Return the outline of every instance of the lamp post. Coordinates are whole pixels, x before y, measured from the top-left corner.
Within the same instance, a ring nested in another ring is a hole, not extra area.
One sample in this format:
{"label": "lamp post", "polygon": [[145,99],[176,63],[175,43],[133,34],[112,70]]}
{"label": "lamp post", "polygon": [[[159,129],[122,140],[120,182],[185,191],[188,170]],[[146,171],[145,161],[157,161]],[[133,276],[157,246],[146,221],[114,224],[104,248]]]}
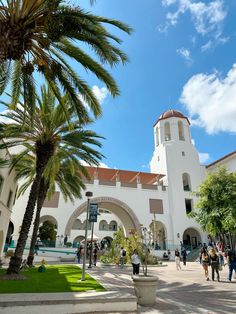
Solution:
{"label": "lamp post", "polygon": [[94,222],[92,222],[91,234],[91,238],[90,253],[89,260],[89,264],[88,268],[92,268],[92,260],[93,246],[93,236],[94,226]]}
{"label": "lamp post", "polygon": [[87,248],[87,241],[88,225],[89,208],[90,206],[90,199],[93,195],[93,193],[89,191],[87,191],[85,195],[87,198],[87,207],[86,216],[85,233],[85,239],[84,248],[83,263],[82,274],[81,281],[85,281],[85,266],[86,262]]}

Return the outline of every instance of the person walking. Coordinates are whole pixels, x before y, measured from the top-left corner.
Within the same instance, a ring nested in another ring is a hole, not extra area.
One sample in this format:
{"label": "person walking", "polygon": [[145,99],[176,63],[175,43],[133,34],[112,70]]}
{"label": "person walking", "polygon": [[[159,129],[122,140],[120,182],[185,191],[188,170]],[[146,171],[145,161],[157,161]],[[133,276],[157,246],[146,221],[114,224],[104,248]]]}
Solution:
{"label": "person walking", "polygon": [[236,251],[231,249],[229,249],[227,253],[227,261],[229,269],[228,278],[229,281],[231,281],[232,277],[233,269],[236,273]]}
{"label": "person walking", "polygon": [[185,248],[183,247],[181,254],[184,267],[185,266],[186,266],[187,252]]}
{"label": "person walking", "polygon": [[209,274],[208,267],[210,262],[208,253],[206,247],[204,247],[201,249],[200,256],[200,263],[201,263],[204,270],[205,276],[207,281],[209,281]]}
{"label": "person walking", "polygon": [[77,250],[77,253],[76,254],[78,263],[79,265],[80,261],[82,253],[82,246],[79,246]]}
{"label": "person walking", "polygon": [[124,266],[125,259],[126,255],[126,250],[122,247],[121,246],[120,255],[120,265],[122,269]]}
{"label": "person walking", "polygon": [[95,245],[95,246],[93,250],[93,262],[94,266],[96,266],[97,260],[98,248],[96,244]]}
{"label": "person walking", "polygon": [[178,249],[176,249],[175,252],[175,258],[176,268],[177,270],[181,270],[180,259],[180,253]]}
{"label": "person walking", "polygon": [[139,275],[140,261],[140,260],[137,250],[135,249],[131,257],[131,259],[133,270],[133,275]]}
{"label": "person walking", "polygon": [[213,248],[212,248],[209,253],[211,269],[212,269],[212,281],[214,281],[215,271],[217,275],[217,280],[220,281],[219,270],[219,256],[217,254],[215,249]]}

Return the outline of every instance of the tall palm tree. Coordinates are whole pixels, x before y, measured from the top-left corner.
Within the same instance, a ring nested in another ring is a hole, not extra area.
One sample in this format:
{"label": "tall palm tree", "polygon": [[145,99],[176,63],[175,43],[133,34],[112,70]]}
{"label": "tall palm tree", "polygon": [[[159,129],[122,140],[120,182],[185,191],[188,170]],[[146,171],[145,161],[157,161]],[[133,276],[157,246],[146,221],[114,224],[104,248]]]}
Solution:
{"label": "tall palm tree", "polygon": [[[32,266],[34,258],[35,245],[37,240],[38,232],[40,221],[40,216],[42,207],[47,195],[50,198],[53,194],[55,190],[55,184],[57,184],[66,202],[68,199],[73,202],[75,198],[81,198],[81,190],[86,188],[83,182],[83,178],[89,179],[89,175],[85,167],[81,163],[80,155],[75,156],[78,158],[71,160],[70,156],[69,156],[59,149],[58,149],[57,153],[51,158],[45,170],[42,179],[41,177],[39,192],[37,200],[37,208],[34,221],[34,224],[29,253],[27,261],[28,266]],[[16,179],[24,179],[25,181],[23,185],[19,188],[18,196],[24,193],[31,185],[35,175],[35,155],[31,153],[18,158],[18,154],[12,157],[10,170],[14,168],[17,174]],[[98,159],[97,157],[93,159],[93,163],[91,159],[89,164],[98,165]],[[84,146],[84,151],[82,157],[87,154],[86,153],[87,146],[85,141]],[[32,146],[32,152],[35,150]],[[82,138],[82,141],[87,139]]]}
{"label": "tall palm tree", "polygon": [[[63,102],[60,95],[60,88],[71,98],[71,104],[79,117],[83,117],[86,113],[83,100],[87,103],[96,117],[101,114],[101,109],[98,101],[88,84],[75,72],[70,63],[73,59],[79,65],[96,75],[107,87],[112,96],[119,95],[119,90],[115,81],[103,65],[109,64],[111,67],[120,63],[126,63],[128,57],[116,46],[122,43],[120,39],[107,30],[106,25],[111,25],[127,33],[131,33],[131,28],[125,24],[115,20],[94,15],[84,11],[78,6],[67,5],[60,0],[7,0],[1,1],[0,12],[0,92],[4,91],[9,82],[11,83],[12,106],[15,107],[22,91],[24,99],[24,103],[33,113],[35,104],[34,100],[36,96],[35,89],[35,73],[37,72],[44,77],[63,107]],[[96,58],[90,57],[78,44],[87,44]]]}
{"label": "tall palm tree", "polygon": [[[101,137],[91,131],[82,129],[80,122],[70,105],[70,102],[66,96],[62,98],[67,111],[66,115],[59,103],[55,104],[55,97],[50,89],[46,89],[46,87],[41,87],[41,97],[37,97],[37,104],[35,111],[33,122],[31,114],[27,111],[25,111],[23,105],[20,103],[15,110],[8,110],[3,116],[13,121],[7,124],[5,123],[0,123],[0,139],[4,139],[4,143],[0,147],[1,148],[10,148],[18,145],[22,145],[26,148],[19,156],[19,158],[30,152],[29,144],[34,146],[36,159],[35,172],[35,176],[32,183],[19,237],[14,255],[11,258],[7,274],[19,273],[22,257],[33,216],[36,201],[38,196],[41,180],[48,163],[53,156],[56,155],[59,149],[72,161],[78,158],[76,156],[83,156],[84,161],[91,162],[97,158],[99,161],[101,154],[89,146],[94,145],[101,147],[99,140]],[[50,171],[59,164],[53,163]],[[70,122],[68,125],[68,116]]]}

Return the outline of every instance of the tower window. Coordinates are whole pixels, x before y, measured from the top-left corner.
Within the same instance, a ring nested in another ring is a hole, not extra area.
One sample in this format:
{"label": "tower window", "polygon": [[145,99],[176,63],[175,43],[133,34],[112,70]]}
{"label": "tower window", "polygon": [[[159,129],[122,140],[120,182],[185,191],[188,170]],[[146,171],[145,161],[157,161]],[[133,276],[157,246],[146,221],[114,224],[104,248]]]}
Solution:
{"label": "tower window", "polygon": [[164,126],[165,141],[170,141],[171,139],[170,125],[169,122],[166,122]]}
{"label": "tower window", "polygon": [[179,140],[185,141],[183,140],[185,140],[184,136],[184,132],[183,123],[182,121],[178,121],[178,126]]}
{"label": "tower window", "polygon": [[183,150],[182,152],[182,156],[185,156],[185,152]]}
{"label": "tower window", "polygon": [[12,200],[13,193],[10,189],[7,203],[7,207],[9,208],[11,204]]}
{"label": "tower window", "polygon": [[192,210],[192,199],[185,199],[185,205],[186,213],[189,214]]}
{"label": "tower window", "polygon": [[182,176],[183,187],[184,191],[191,191],[191,186],[190,177],[188,173],[184,173]]}

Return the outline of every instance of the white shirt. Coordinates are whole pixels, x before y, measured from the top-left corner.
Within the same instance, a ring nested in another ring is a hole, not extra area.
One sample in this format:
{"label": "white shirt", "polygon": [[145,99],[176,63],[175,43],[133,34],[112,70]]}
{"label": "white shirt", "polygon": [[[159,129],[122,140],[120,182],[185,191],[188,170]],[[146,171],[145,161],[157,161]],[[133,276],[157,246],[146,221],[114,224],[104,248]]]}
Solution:
{"label": "white shirt", "polygon": [[131,257],[132,263],[135,264],[140,264],[140,259],[138,255],[137,254],[133,254]]}

